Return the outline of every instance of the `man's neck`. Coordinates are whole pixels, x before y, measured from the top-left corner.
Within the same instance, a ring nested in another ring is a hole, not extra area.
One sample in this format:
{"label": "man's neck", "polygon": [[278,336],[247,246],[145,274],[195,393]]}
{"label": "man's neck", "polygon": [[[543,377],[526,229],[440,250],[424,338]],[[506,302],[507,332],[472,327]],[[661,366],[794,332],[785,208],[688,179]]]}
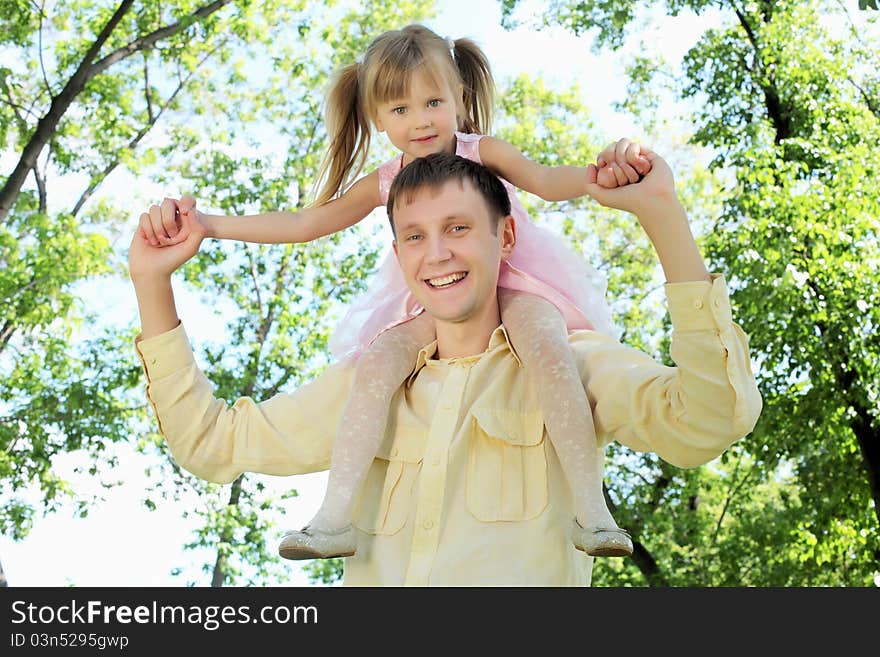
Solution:
{"label": "man's neck", "polygon": [[493,332],[501,323],[499,311],[497,305],[482,317],[474,317],[462,322],[448,322],[436,321],[437,346],[436,357],[444,359],[466,357],[481,354],[487,349]]}

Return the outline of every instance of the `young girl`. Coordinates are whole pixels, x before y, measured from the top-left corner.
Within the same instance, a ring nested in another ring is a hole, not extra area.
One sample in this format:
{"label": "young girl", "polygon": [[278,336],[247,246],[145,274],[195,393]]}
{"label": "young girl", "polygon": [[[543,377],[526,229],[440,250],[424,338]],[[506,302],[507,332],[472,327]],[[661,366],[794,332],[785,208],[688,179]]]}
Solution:
{"label": "young girl", "polygon": [[[196,215],[212,237],[263,243],[306,242],[351,226],[387,201],[388,190],[397,173],[413,159],[444,150],[482,163],[500,175],[509,193],[517,230],[517,245],[511,258],[502,264],[498,282],[501,317],[513,346],[539,390],[547,431],[572,489],[575,512],[571,535],[576,548],[597,556],[625,556],[633,552],[629,534],[617,526],[605,504],[602,489],[601,450],[597,449],[590,406],[567,341],[567,330],[590,329],[611,333],[610,311],[604,299],[605,279],[551,233],[532,224],[513,191],[515,186],[549,200],[573,199],[586,193],[586,168],[568,166],[546,167],[530,162],[511,144],[486,136],[494,100],[494,85],[486,57],[471,40],[447,41],[419,24],[379,35],[370,45],[362,62],[341,69],[330,88],[326,109],[330,148],[320,172],[323,183],[314,205],[298,213],[276,212],[244,218]],[[292,560],[354,555],[357,543],[350,519],[354,500],[384,435],[391,398],[411,372],[420,349],[435,339],[433,321],[410,295],[393,255],[389,254],[371,288],[353,305],[330,342],[335,357],[357,357],[355,378],[334,445],[327,491],[317,515],[301,530],[286,533],[279,548],[281,556]],[[371,122],[400,151],[400,155],[348,186],[362,169],[370,142]],[[600,184],[610,188],[636,181],[651,168],[646,158],[627,152],[628,167],[615,164],[600,169]],[[186,236],[169,239],[148,224],[143,226],[145,238],[168,245]],[[179,212],[195,212],[193,199],[185,198],[178,203]],[[455,281],[435,281],[436,286],[452,285]]]}

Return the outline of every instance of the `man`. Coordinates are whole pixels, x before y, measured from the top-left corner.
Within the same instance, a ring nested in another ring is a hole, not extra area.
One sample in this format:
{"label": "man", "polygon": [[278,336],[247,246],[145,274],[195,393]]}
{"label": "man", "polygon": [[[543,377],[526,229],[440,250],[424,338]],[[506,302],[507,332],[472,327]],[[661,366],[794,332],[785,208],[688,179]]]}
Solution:
{"label": "man", "polygon": [[[388,212],[396,231],[395,250],[408,286],[436,323],[437,341],[422,349],[409,380],[394,401],[385,440],[361,490],[355,514],[358,550],[345,564],[345,585],[587,585],[593,561],[571,545],[572,501],[558,459],[546,435],[538,393],[525,375],[500,323],[496,284],[500,262],[516,248],[514,218],[493,211],[490,199],[500,182],[484,168],[451,155],[437,154],[411,164],[399,174],[389,195]],[[652,241],[664,270],[674,332],[671,351],[677,367],[667,367],[603,334],[587,331],[571,333],[570,340],[593,411],[599,442],[616,440],[634,449],[655,452],[676,466],[691,467],[710,461],[753,428],[762,405],[750,368],[747,339],[732,319],[723,277],[707,273],[674,188],[672,173],[663,159],[643,148],[653,168],[639,183],[606,190],[596,185],[596,166],[589,167],[588,193],[601,204],[634,213]],[[333,436],[353,376],[352,364],[336,364],[307,386],[260,403],[240,398],[231,407],[213,397],[211,385],[196,366],[184,330],[177,317],[170,282],[171,273],[197,252],[205,230],[191,221],[189,238],[177,246],[156,249],[135,236],[130,253],[131,276],[137,293],[143,330],[136,344],[147,374],[149,397],[174,457],[184,468],[212,482],[230,482],[244,470],[286,476],[329,468]],[[622,182],[639,147],[624,140],[604,150],[599,162],[609,164]],[[423,282],[438,269],[467,273],[457,284],[439,291]],[[173,213],[173,202],[150,212]]]}

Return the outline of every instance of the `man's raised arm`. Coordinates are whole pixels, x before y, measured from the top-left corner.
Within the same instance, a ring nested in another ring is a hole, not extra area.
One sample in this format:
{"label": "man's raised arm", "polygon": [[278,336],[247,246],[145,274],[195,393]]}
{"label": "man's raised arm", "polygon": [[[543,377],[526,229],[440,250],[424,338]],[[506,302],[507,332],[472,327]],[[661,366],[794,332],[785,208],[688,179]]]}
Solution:
{"label": "man's raised arm", "polygon": [[599,166],[626,167],[633,152],[647,156],[653,167],[640,182],[608,190],[596,184],[597,167],[589,165],[589,194],[602,205],[634,213],[654,246],[666,276],[666,291],[673,328],[671,356],[677,367],[667,367],[643,353],[608,339],[593,339],[581,353],[582,378],[594,403],[597,432],[603,441],[614,439],[639,451],[653,451],[676,466],[693,466],[709,461],[752,430],[760,414],[762,401],[751,369],[747,337],[732,319],[724,276],[709,274],[693,237],[684,208],[676,195],[672,173],[666,161],[650,150],[624,139],[608,147],[597,159]]}
{"label": "man's raised arm", "polygon": [[171,274],[196,254],[205,235],[204,229],[186,213],[178,217],[176,203],[167,198],[162,206],[154,206],[149,210],[182,222],[189,234],[185,241],[172,246],[151,246],[140,233],[135,234],[129,252],[129,271],[137,295],[142,331],[135,342],[147,379],[147,396],[156,415],[159,427],[176,461],[184,468],[204,479],[220,483],[230,482],[245,471],[287,476],[329,468],[332,440],[345,395],[341,393],[351,385],[349,368],[334,366],[315,381],[290,394],[280,394],[262,403],[246,398],[238,399],[231,405],[213,396],[213,387],[197,366],[185,330],[177,315],[171,284]]}
{"label": "man's raised arm", "polygon": [[129,251],[129,272],[136,292],[142,329],[141,339],[148,339],[173,329],[179,324],[171,284],[171,275],[186,262],[196,255],[205,236],[205,229],[193,219],[191,213],[177,213],[177,202],[166,198],[161,206],[153,205],[146,214],[154,215],[172,223],[180,221],[190,234],[184,242],[168,247],[151,246],[139,230],[134,236]]}

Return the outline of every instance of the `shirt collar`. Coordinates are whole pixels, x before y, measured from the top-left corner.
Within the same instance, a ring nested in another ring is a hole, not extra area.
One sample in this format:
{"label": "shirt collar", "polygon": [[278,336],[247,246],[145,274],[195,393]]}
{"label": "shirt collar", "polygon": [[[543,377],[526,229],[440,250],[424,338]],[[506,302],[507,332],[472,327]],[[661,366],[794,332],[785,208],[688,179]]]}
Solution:
{"label": "shirt collar", "polygon": [[[502,324],[495,329],[490,337],[489,345],[485,353],[490,352],[500,347],[506,347],[510,352],[519,367],[523,367],[522,362],[513,345],[505,328]],[[415,378],[423,367],[433,358],[437,351],[437,341],[435,340],[420,350],[415,363],[413,371],[406,381],[406,386],[410,387]]]}

